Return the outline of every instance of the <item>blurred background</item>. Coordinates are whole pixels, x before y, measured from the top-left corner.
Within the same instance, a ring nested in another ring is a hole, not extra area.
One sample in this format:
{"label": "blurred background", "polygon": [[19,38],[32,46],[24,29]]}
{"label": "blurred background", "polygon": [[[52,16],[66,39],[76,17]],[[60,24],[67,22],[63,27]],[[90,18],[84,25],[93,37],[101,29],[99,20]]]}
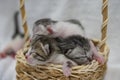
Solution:
{"label": "blurred background", "polygon": [[[85,28],[87,35],[90,38],[95,38],[100,39],[101,34],[102,16],[101,14],[102,0],[25,0],[25,4],[27,15],[27,21],[29,28],[30,33],[33,26],[33,23],[37,20],[43,18],[51,18],[56,20],[79,19],[81,22]],[[120,53],[119,55],[120,49],[120,0],[109,0],[109,13],[108,32],[108,37],[107,42],[110,48],[110,51],[108,63],[108,68],[107,73],[105,77],[105,80],[120,80]],[[2,52],[8,44],[12,41],[12,37],[15,31],[15,23],[14,18],[15,14],[17,11],[19,12],[19,0],[0,0],[0,52]],[[14,58],[10,57],[5,57],[2,55],[3,57],[0,58],[0,80],[16,80],[15,77],[16,73],[15,71],[16,61]],[[21,21],[21,17],[19,13],[18,15],[18,24],[20,32],[24,33],[23,32],[22,24]]]}

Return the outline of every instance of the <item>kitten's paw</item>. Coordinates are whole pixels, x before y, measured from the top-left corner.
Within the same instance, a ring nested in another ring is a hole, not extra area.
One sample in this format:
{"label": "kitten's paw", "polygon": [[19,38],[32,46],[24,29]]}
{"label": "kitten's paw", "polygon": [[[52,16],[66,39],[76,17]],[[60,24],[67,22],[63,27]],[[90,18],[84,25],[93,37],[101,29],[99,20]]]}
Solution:
{"label": "kitten's paw", "polygon": [[104,64],[105,62],[105,60],[103,56],[101,55],[97,56],[92,57],[101,64]]}
{"label": "kitten's paw", "polygon": [[71,74],[71,70],[70,66],[67,65],[69,65],[66,61],[63,65],[63,74],[67,77],[69,77]]}

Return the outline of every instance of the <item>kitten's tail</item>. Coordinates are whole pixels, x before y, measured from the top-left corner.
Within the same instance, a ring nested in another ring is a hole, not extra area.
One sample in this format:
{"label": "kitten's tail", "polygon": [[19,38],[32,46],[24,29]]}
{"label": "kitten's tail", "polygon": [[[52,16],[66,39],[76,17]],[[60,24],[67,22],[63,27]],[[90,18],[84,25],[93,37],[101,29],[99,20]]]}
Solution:
{"label": "kitten's tail", "polygon": [[19,11],[16,11],[14,14],[14,24],[15,28],[14,29],[14,33],[12,37],[12,39],[16,38],[18,35],[23,38],[24,36],[24,34],[20,32],[19,27],[19,21],[18,14],[19,16]]}

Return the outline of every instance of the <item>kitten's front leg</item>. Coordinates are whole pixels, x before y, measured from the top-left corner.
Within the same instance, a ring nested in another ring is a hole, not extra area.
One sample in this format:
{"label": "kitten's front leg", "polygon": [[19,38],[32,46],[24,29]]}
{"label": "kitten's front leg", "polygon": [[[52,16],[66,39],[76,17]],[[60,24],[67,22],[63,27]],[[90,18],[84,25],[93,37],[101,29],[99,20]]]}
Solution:
{"label": "kitten's front leg", "polygon": [[89,41],[89,43],[91,47],[93,54],[93,59],[97,60],[100,64],[104,64],[105,62],[105,61],[104,57],[100,54],[98,52],[92,41]]}
{"label": "kitten's front leg", "polygon": [[63,63],[63,68],[62,66],[63,70],[63,74],[67,77],[69,77],[71,74],[71,68],[73,64],[69,61]]}

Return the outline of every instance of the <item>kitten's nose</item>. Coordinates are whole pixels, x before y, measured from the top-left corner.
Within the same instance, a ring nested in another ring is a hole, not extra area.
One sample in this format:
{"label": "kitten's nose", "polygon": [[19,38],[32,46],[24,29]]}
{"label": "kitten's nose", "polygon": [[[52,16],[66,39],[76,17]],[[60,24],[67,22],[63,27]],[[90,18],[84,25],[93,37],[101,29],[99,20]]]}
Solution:
{"label": "kitten's nose", "polygon": [[31,42],[31,39],[28,40]]}
{"label": "kitten's nose", "polygon": [[25,57],[27,60],[29,56],[29,52],[28,51],[25,55]]}
{"label": "kitten's nose", "polygon": [[53,30],[52,29],[48,27],[47,30],[50,34],[53,34]]}
{"label": "kitten's nose", "polygon": [[28,59],[28,56],[26,54],[25,58]]}

